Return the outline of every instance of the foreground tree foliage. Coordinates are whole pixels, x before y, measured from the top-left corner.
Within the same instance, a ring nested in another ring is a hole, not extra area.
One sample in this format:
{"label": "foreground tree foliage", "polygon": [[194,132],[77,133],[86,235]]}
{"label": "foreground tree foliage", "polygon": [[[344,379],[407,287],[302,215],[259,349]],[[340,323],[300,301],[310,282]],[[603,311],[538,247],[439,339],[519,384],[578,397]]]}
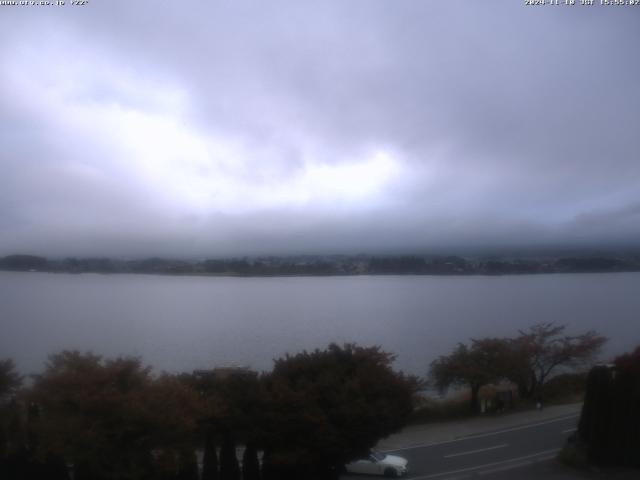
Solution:
{"label": "foreground tree foliage", "polygon": [[260,465],[258,457],[258,453],[255,444],[251,442],[247,444],[243,454],[242,469],[242,476],[243,480],[260,480]]}
{"label": "foreground tree foliage", "polygon": [[220,480],[240,480],[240,469],[236,453],[236,445],[234,437],[228,432],[224,437],[222,444],[220,455]]}
{"label": "foreground tree foliage", "polygon": [[22,412],[14,398],[22,383],[22,377],[16,372],[15,365],[11,359],[0,360],[0,478],[8,478],[12,472],[9,472],[10,464],[26,453],[22,448],[26,439],[21,429],[21,422]]}
{"label": "foreground tree foliage", "polygon": [[[248,370],[214,369],[179,375],[155,375],[137,358],[104,359],[94,354],[67,351],[51,356],[42,374],[35,376],[30,388],[21,388],[22,379],[10,360],[0,361],[0,479],[33,479],[66,480],[72,476],[77,480],[190,480],[321,479],[334,478],[345,463],[365,453],[384,437],[403,427],[413,409],[413,397],[420,385],[417,379],[392,370],[394,356],[376,347],[332,344],[326,349],[292,355],[276,360],[272,372],[261,376]],[[450,355],[440,357],[431,364],[431,379],[442,389],[455,384],[471,388],[471,409],[478,412],[478,394],[481,387],[507,378],[517,383],[524,396],[537,394],[552,374],[590,362],[606,340],[594,332],[571,337],[564,334],[565,327],[548,323],[535,325],[515,339],[473,339],[469,345],[459,344]],[[636,391],[639,385],[637,363],[640,352],[617,359],[617,381],[603,377],[595,381],[619,391]],[[618,428],[620,449],[634,442],[638,431],[622,430],[621,422],[640,410],[635,392],[628,402],[615,402],[615,410],[627,416],[613,416],[603,428]],[[202,472],[198,472],[196,448],[204,450]],[[245,447],[241,470],[236,455],[236,445]],[[637,450],[625,450],[626,458],[637,458]],[[261,472],[258,451],[264,451]],[[584,431],[600,431],[592,425]],[[219,460],[216,445],[221,446]]]}
{"label": "foreground tree foliage", "polygon": [[[411,412],[418,381],[392,370],[393,355],[382,351],[378,347],[368,348],[347,344],[286,357],[276,361],[272,372],[261,376],[243,369],[214,369],[179,375],[155,375],[137,358],[104,359],[91,353],[65,351],[52,356],[29,388],[19,390],[21,379],[10,361],[0,362],[1,401],[0,476],[1,480],[26,480],[46,478],[50,480],[186,480],[207,479],[244,480],[302,478],[310,480],[332,478],[347,461],[368,451],[381,438],[401,428]],[[241,470],[236,453],[236,445],[245,447]],[[196,450],[203,451],[202,472],[198,471]],[[264,452],[260,463],[258,451]]]}
{"label": "foreground tree foliage", "polygon": [[[188,451],[199,411],[199,402],[195,393],[173,377],[164,375],[155,380],[150,374],[150,368],[143,366],[139,359],[123,358],[104,361],[97,355],[66,351],[51,357],[44,373],[36,378],[28,399],[39,411],[38,417],[29,420],[37,438],[35,444],[39,455],[53,454],[64,458],[75,466],[75,479],[133,479],[152,478],[156,470],[159,477],[171,478],[193,467],[187,465],[190,455]],[[159,456],[163,461],[157,462]]]}
{"label": "foreground tree foliage", "polygon": [[520,398],[542,398],[545,383],[557,372],[564,372],[585,366],[594,360],[607,339],[593,331],[575,336],[565,335],[566,326],[549,322],[534,325],[515,338],[494,338],[472,339],[470,345],[460,344],[448,355],[441,356],[430,364],[430,377],[432,384],[442,391],[451,386],[467,386],[471,391],[470,410],[476,414],[479,410],[479,392],[482,386],[507,380],[517,385]]}
{"label": "foreground tree foliage", "polygon": [[508,340],[496,338],[487,338],[478,340],[472,339],[470,346],[459,344],[450,355],[440,357],[432,362],[430,373],[431,381],[441,392],[452,386],[465,386],[469,388],[471,393],[470,404],[470,411],[477,414],[480,410],[479,397],[480,388],[485,385],[497,382],[503,378],[505,373],[510,366],[512,354],[511,344]]}
{"label": "foreground tree foliage", "polygon": [[328,349],[301,353],[276,360],[273,372],[265,379],[268,404],[266,411],[266,434],[262,441],[265,448],[265,479],[312,478],[331,478],[348,461],[367,452],[382,438],[400,429],[412,411],[414,394],[419,386],[416,379],[393,371],[391,367],[394,356],[375,347],[365,348],[350,344],[342,346],[331,344]]}
{"label": "foreground tree foliage", "polygon": [[0,360],[0,406],[13,396],[22,384],[23,378],[16,371],[14,362],[10,359]]}
{"label": "foreground tree foliage", "polygon": [[[202,399],[204,410],[199,422],[205,445],[203,461],[203,479],[237,480],[242,476],[236,452],[236,445],[254,445],[258,439],[263,437],[263,419],[266,402],[261,380],[256,372],[244,369],[216,369],[208,371],[199,371],[181,377],[184,383],[196,391]],[[216,453],[216,445],[221,445],[219,463]],[[246,476],[245,480],[251,478]]]}
{"label": "foreground tree foliage", "polygon": [[552,373],[563,368],[570,368],[583,367],[593,361],[603,346],[607,339],[593,331],[575,336],[565,335],[566,325],[559,325],[549,322],[534,325],[526,331],[520,331],[520,336],[513,341],[513,354],[506,377],[517,384],[520,396],[524,398],[530,398],[540,395],[544,385]]}
{"label": "foreground tree foliage", "polygon": [[219,480],[218,469],[218,461],[214,433],[208,429],[205,434],[205,442],[203,456],[202,480]]}
{"label": "foreground tree foliage", "polygon": [[22,383],[22,378],[16,371],[14,362],[10,359],[0,360],[0,462],[8,456],[15,445],[19,444],[23,441],[16,430],[19,430],[21,412],[16,403],[14,398]]}

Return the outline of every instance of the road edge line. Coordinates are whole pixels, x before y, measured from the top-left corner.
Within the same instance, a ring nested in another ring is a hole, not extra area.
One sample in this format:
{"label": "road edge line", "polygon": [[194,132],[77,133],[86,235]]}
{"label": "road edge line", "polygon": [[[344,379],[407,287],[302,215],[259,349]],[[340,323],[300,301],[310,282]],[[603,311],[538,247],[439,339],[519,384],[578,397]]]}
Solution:
{"label": "road edge line", "polygon": [[510,445],[508,444],[500,444],[502,445],[497,445],[489,447],[478,449],[446,455],[443,456],[443,458],[452,458],[467,455],[483,452],[496,449],[508,447]]}
{"label": "road edge line", "polygon": [[411,477],[407,480],[423,480],[462,473],[479,470],[483,468],[491,467],[533,458],[558,452],[562,449],[555,449],[547,450],[527,455],[501,461],[484,464],[451,471],[437,473],[418,477]]}
{"label": "road edge line", "polygon": [[568,415],[541,422],[526,424],[495,431],[485,433],[473,434],[454,438],[454,439],[436,442],[415,444],[409,445],[405,447],[390,449],[375,449],[378,451],[385,453],[390,453],[434,446],[448,444],[466,440],[486,437],[500,434],[544,425],[579,417],[581,413],[577,413]]}

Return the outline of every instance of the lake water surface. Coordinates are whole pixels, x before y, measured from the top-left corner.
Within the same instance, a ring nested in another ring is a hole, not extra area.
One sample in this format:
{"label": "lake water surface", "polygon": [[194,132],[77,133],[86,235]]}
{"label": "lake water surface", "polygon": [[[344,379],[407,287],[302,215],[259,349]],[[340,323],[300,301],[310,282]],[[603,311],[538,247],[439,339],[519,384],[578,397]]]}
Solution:
{"label": "lake water surface", "polygon": [[231,364],[247,365],[259,370],[270,369],[273,358],[307,349],[323,348],[330,342],[356,342],[362,345],[378,345],[397,354],[396,367],[423,376],[434,357],[447,353],[459,342],[473,337],[510,336],[536,322],[553,321],[567,324],[572,334],[594,329],[610,338],[604,358],[640,345],[640,273],[497,276],[378,276],[257,278],[25,273],[0,272],[0,358],[12,357],[24,373],[40,371],[48,354],[65,349],[90,350],[107,356],[136,355],[159,370],[182,371]]}

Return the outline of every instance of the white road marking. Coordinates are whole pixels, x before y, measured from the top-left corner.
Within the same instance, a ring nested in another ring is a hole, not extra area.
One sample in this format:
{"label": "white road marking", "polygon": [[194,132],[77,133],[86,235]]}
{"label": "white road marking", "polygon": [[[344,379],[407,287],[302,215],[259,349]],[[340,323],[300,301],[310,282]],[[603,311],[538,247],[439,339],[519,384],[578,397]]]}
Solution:
{"label": "white road marking", "polygon": [[561,431],[562,434],[564,434],[576,431],[578,429],[574,427],[575,428],[566,429]]}
{"label": "white road marking", "polygon": [[457,438],[450,440],[437,442],[414,444],[404,447],[392,449],[378,450],[383,453],[399,452],[404,451],[428,447],[439,445],[443,445],[472,439],[482,438],[525,429],[544,425],[554,423],[579,417],[580,413],[576,413],[546,421],[519,426],[482,434],[474,434]]}
{"label": "white road marking", "polygon": [[478,453],[491,450],[507,447],[509,445],[507,444],[500,444],[502,445],[498,445],[490,447],[468,451],[462,452],[446,455],[444,455],[444,458],[450,458],[467,455]]}
{"label": "white road marking", "polygon": [[511,464],[509,465],[496,467],[491,469],[478,472],[480,476],[489,474],[496,473],[513,469],[530,465],[535,461],[536,462],[547,461],[555,458],[556,454],[555,453],[551,455],[538,457],[533,460],[529,460]]}
{"label": "white road marking", "polygon": [[466,468],[462,469],[428,475],[417,477],[411,477],[410,480],[424,480],[467,472],[479,470],[484,468],[497,466],[520,461],[528,459],[532,459],[546,455],[554,454],[560,451],[560,449],[551,449],[524,456],[514,458],[502,461],[489,463]]}

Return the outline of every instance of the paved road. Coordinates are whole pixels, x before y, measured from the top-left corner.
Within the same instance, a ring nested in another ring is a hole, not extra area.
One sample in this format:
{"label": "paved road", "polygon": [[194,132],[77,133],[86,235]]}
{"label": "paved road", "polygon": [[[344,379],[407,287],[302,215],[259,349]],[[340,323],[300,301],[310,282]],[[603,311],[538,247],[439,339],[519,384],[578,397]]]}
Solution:
{"label": "paved road", "polygon": [[[414,480],[437,480],[471,478],[514,478],[504,473],[518,469],[535,467],[539,469],[542,464],[551,463],[569,435],[575,430],[579,414],[573,413],[568,415],[543,420],[524,425],[512,426],[500,430],[481,433],[453,440],[412,446],[408,448],[385,451],[408,458],[411,471],[407,479]],[[343,480],[358,479],[363,480],[363,476],[343,476]],[[525,473],[518,476],[522,479],[531,477]],[[541,478],[536,475],[530,478]]]}

